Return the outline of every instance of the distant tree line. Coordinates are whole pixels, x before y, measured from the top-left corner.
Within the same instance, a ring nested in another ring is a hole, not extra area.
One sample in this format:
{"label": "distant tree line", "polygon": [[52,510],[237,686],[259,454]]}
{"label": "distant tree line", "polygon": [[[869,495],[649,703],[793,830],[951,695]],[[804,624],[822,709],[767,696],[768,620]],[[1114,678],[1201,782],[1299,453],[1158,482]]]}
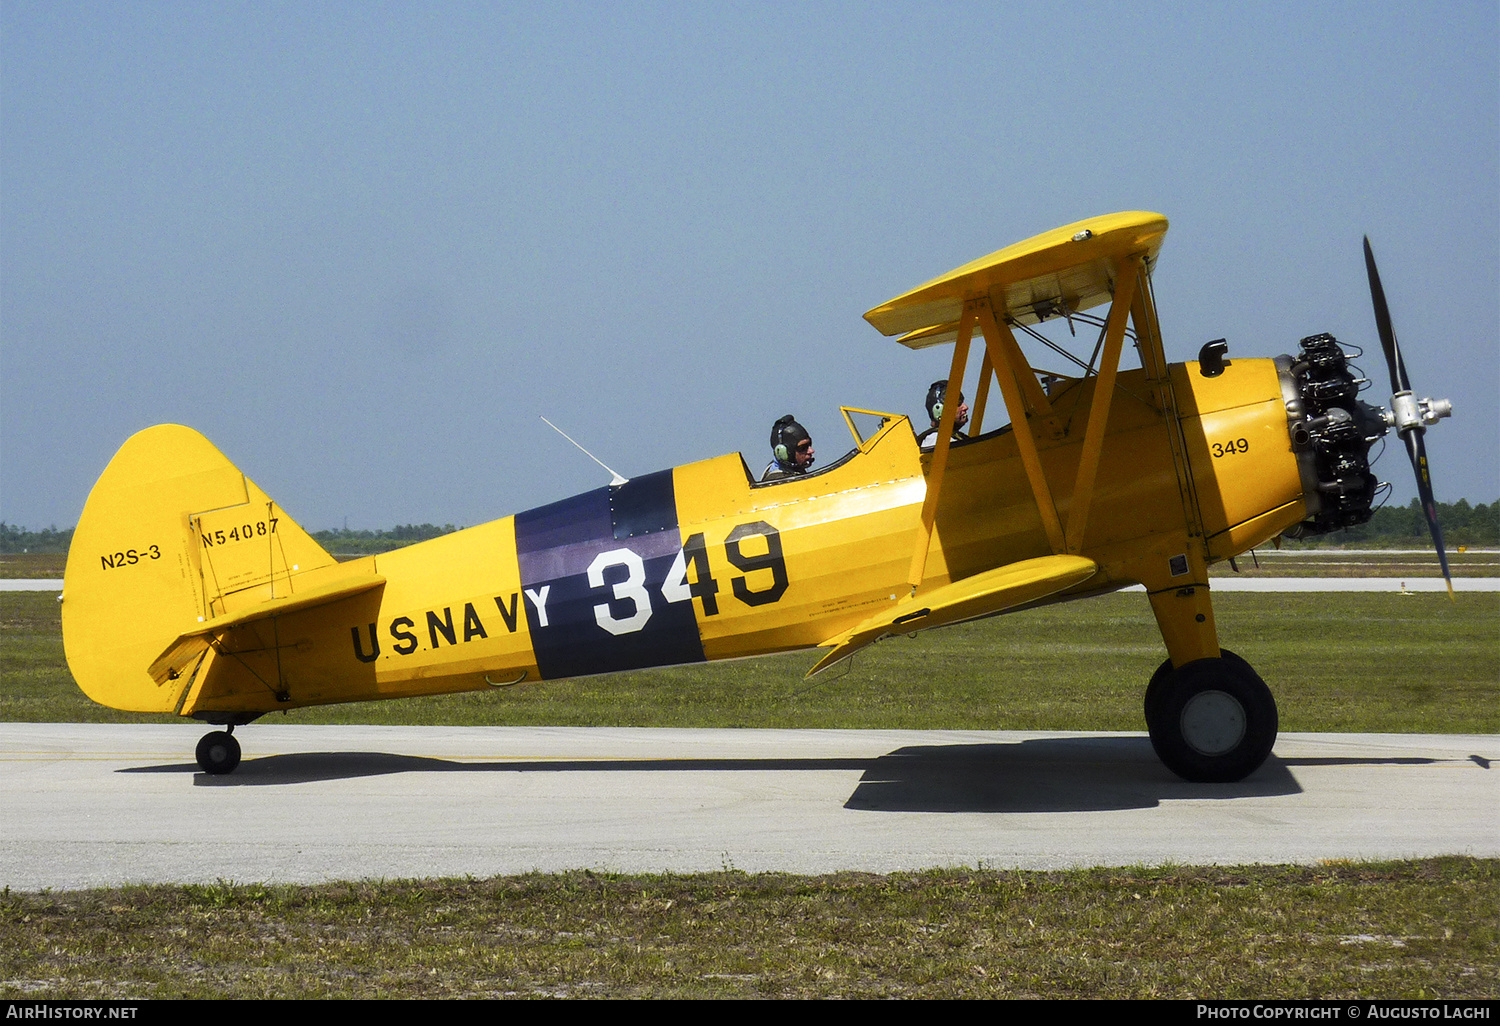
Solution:
{"label": "distant tree line", "polygon": [[325,549],[334,554],[370,554],[384,552],[451,533],[460,529],[450,523],[440,527],[429,523],[419,525],[407,524],[397,526],[388,531],[351,530],[347,528],[314,532],[312,536]]}
{"label": "distant tree line", "polygon": [[[1376,510],[1368,523],[1328,535],[1291,544],[1357,547],[1426,547],[1431,539],[1417,498],[1405,506],[1387,506]],[[426,523],[399,525],[389,530],[323,530],[311,536],[328,551],[337,554],[370,554],[388,551],[460,530],[451,523],[440,526]],[[1471,505],[1466,499],[1451,503],[1438,502],[1438,513],[1447,546],[1500,546],[1500,501]],[[0,521],[0,553],[45,552],[67,552],[74,530],[49,527],[40,531],[33,531]]]}
{"label": "distant tree line", "polygon": [[[351,530],[343,529],[314,532],[312,536],[328,551],[343,554],[363,554],[384,552],[460,530],[451,523],[441,526],[430,524],[396,526],[388,531]],[[74,531],[73,527],[60,530],[53,526],[37,532],[0,521],[0,553],[13,554],[26,552],[41,553],[59,553],[68,551]]]}
{"label": "distant tree line", "polygon": [[[1301,542],[1342,547],[1365,547],[1418,548],[1431,546],[1431,536],[1418,499],[1413,498],[1407,506],[1386,506],[1376,509],[1368,523]],[[1500,543],[1500,499],[1493,503],[1472,505],[1464,498],[1452,503],[1437,502],[1438,518],[1443,531],[1445,547],[1452,549],[1462,546],[1494,546]]]}
{"label": "distant tree line", "polygon": [[73,535],[73,529],[58,530],[55,526],[39,531],[32,531],[0,521],[0,553],[9,554],[28,552],[55,553],[67,551]]}

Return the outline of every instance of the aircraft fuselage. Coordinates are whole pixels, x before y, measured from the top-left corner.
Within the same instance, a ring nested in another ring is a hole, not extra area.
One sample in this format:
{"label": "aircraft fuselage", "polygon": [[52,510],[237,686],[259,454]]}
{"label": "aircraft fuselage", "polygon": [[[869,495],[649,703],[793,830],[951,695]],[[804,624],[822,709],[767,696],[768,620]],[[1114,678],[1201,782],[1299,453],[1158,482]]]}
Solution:
{"label": "aircraft fuselage", "polygon": [[[337,566],[339,574],[378,573],[384,586],[335,603],[280,617],[274,624],[256,623],[228,632],[194,684],[182,713],[252,712],[314,704],[419,695],[810,648],[903,598],[931,454],[920,452],[905,418],[894,418],[847,457],[819,473],[763,484],[754,482],[738,453],[653,473],[413,546]],[[1182,577],[1276,535],[1307,515],[1278,370],[1270,360],[1236,360],[1218,378],[1203,377],[1192,364],[1171,367],[1181,434],[1161,409],[1160,390],[1140,371],[1120,373],[1081,553],[1099,563],[1098,575],[1049,601]],[[922,587],[927,588],[1052,551],[1008,426],[953,446]],[[1040,455],[1061,517],[1067,518],[1081,440],[1070,419],[1085,419],[1094,386],[1087,380],[1062,382],[1051,397],[1054,420],[1038,433]],[[1193,557],[1173,575],[1172,556],[1190,551]]]}

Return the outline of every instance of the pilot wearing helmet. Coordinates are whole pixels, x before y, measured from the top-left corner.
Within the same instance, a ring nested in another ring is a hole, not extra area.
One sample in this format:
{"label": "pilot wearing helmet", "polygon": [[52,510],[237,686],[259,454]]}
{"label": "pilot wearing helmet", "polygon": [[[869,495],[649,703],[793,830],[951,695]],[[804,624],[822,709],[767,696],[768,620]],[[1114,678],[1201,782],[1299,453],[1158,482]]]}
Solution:
{"label": "pilot wearing helmet", "polygon": [[772,427],[770,438],[773,460],[766,468],[761,479],[763,483],[806,474],[814,461],[814,451],[810,434],[792,415],[785,415],[777,420]]}
{"label": "pilot wearing helmet", "polygon": [[[925,401],[925,407],[931,422],[931,427],[918,436],[917,440],[920,450],[930,450],[936,446],[938,430],[943,413],[948,381],[944,379],[931,383]],[[959,392],[957,396],[958,403],[953,423],[952,441],[966,440],[968,436],[960,430],[969,420],[969,407],[964,401],[963,393]]]}

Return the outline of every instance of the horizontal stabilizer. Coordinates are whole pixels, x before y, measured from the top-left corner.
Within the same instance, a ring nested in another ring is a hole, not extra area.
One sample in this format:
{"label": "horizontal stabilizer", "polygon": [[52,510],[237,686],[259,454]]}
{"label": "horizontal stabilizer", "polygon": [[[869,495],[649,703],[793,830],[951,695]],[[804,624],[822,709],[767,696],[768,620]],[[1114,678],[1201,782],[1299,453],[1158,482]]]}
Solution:
{"label": "horizontal stabilizer", "polygon": [[810,679],[871,643],[889,635],[912,633],[1000,612],[1055,594],[1091,578],[1098,568],[1094,561],[1080,556],[1058,554],[1022,561],[987,571],[904,600],[853,629],[824,642],[822,646],[833,649],[806,674]]}
{"label": "horizontal stabilizer", "polygon": [[148,670],[149,676],[160,684],[175,680],[208,649],[212,636],[228,629],[331,603],[381,587],[386,579],[377,573],[338,580],[287,596],[270,600],[199,623],[192,629],[181,634],[153,661]]}

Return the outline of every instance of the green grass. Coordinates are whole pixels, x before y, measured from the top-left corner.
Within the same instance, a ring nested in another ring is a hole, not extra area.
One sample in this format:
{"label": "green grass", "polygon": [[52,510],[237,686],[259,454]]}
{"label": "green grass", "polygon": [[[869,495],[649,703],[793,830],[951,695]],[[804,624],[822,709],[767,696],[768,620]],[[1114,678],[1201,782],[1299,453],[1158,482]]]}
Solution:
{"label": "green grass", "polygon": [[[1145,597],[1122,593],[886,641],[856,656],[850,669],[807,683],[801,676],[818,657],[813,653],[613,675],[451,696],[294,710],[275,722],[486,725],[1131,730],[1143,729],[1140,699],[1147,679],[1165,655]],[[1255,666],[1278,696],[1282,730],[1483,733],[1500,731],[1500,593],[1460,593],[1455,604],[1442,595],[1221,593],[1215,601],[1221,639]],[[62,655],[58,606],[49,593],[0,593],[0,720],[48,722],[140,722],[154,719],[98,707],[74,687]]]}
{"label": "green grass", "polygon": [[61,578],[64,573],[67,555],[65,552],[31,553],[10,553],[0,554],[0,579],[30,579]]}
{"label": "green grass", "polygon": [[0,997],[91,999],[324,997],[891,998],[1479,998],[1496,994],[1500,861],[1451,858],[1401,863],[1281,867],[1117,869],[1064,872],[949,870],[912,874],[617,876],[574,873],[489,879],[288,886],[160,886],[78,892],[0,895]]}

